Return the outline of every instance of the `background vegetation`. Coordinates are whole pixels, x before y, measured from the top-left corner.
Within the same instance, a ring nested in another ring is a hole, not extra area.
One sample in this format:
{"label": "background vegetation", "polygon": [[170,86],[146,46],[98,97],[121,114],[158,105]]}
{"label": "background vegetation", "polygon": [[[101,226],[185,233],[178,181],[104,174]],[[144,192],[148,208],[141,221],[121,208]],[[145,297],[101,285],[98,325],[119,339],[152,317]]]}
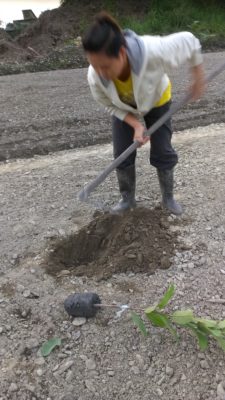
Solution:
{"label": "background vegetation", "polygon": [[[159,0],[144,1],[142,0],[137,1],[131,0],[123,3],[117,0],[103,0],[101,1],[95,1],[92,5],[92,9],[95,8],[97,12],[104,9],[112,13],[118,20],[124,28],[128,27],[140,34],[166,34],[183,30],[187,30],[192,32],[204,42],[211,43],[220,43],[222,48],[225,37],[225,0]],[[63,6],[68,5],[76,5],[77,0],[62,0],[61,3]],[[90,7],[90,2],[83,0],[82,3],[84,9]],[[86,28],[85,20],[81,18],[81,32]]]}

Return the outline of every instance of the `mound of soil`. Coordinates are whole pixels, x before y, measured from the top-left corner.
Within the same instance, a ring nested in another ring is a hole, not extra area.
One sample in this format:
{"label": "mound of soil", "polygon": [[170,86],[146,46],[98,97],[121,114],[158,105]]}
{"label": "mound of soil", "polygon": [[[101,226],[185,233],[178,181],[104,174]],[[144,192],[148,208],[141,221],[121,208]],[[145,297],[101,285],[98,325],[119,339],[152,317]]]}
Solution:
{"label": "mound of soil", "polygon": [[[63,68],[76,68],[78,63],[80,67],[86,66],[84,59],[81,53],[80,39],[78,44],[76,38],[80,36],[85,28],[92,20],[94,15],[105,8],[108,9],[104,1],[98,0],[93,3],[85,0],[81,2],[74,0],[71,4],[67,4],[55,9],[46,11],[41,14],[39,18],[14,39],[11,39],[9,35],[2,29],[0,31],[0,40],[4,39],[5,43],[3,47],[0,45],[0,62],[15,63],[19,63],[23,64],[28,61],[37,59],[38,65],[29,67],[25,69],[18,70],[18,65],[16,70],[10,65],[7,67],[10,73],[15,73],[28,71],[45,70]],[[43,69],[43,62],[46,63],[45,59],[40,62],[40,57],[49,57],[55,49],[63,48],[69,45],[75,45],[75,52],[76,60],[72,59],[70,63],[67,62],[63,63],[64,56],[68,57],[68,53],[67,48],[61,59],[61,63],[50,63],[48,59],[47,64],[51,64],[51,66],[47,65]],[[144,1],[141,9],[135,2],[131,2],[125,5],[118,1],[115,5],[117,10],[117,15],[130,15],[137,14],[140,18],[147,6],[144,6]],[[7,73],[7,69],[3,69],[2,74]],[[13,45],[9,45],[10,41]]]}
{"label": "mound of soil", "polygon": [[108,278],[115,273],[120,273],[129,271],[136,272],[144,272],[150,274],[154,273],[158,269],[165,269],[170,267],[171,263],[171,259],[174,254],[176,243],[177,245],[176,233],[170,230],[165,213],[159,209],[155,209],[151,210],[142,208],[138,208],[123,215],[101,214],[84,227],[76,234],[61,238],[52,243],[46,262],[45,268],[50,275],[57,275],[61,270],[70,269],[78,276],[94,276],[100,279]]}
{"label": "mound of soil", "polygon": [[[91,22],[95,14],[99,12],[104,8],[109,9],[105,1],[99,0],[92,2],[86,0],[82,1],[74,0],[71,4],[67,4],[56,9],[42,13],[36,22],[26,29],[17,39],[17,43],[23,47],[27,47],[30,46],[42,54],[47,52],[54,47],[69,39],[74,38],[81,35],[86,26]],[[141,18],[145,10],[149,8],[145,1],[141,0],[137,6],[137,2],[122,3],[119,1],[115,1],[115,7],[118,15],[137,15]]]}

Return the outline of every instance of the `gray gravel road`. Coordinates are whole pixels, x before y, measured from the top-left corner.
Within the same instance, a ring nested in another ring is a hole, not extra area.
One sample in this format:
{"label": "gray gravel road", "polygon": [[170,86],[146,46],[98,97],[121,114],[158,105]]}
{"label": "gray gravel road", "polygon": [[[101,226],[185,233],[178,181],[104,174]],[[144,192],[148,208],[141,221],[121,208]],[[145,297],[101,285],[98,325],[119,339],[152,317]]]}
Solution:
{"label": "gray gravel road", "polygon": [[[110,117],[102,111],[94,101],[91,96],[86,79],[87,69],[43,72],[0,77],[1,90],[0,95],[1,112],[0,117],[1,124],[0,145],[0,160],[21,157],[29,157],[35,154],[47,154],[51,152],[106,142],[110,141]],[[211,83],[205,96],[200,101],[188,105],[174,117],[174,130],[180,130],[201,125],[207,125],[212,122],[225,122],[224,108],[225,104],[223,83],[225,77],[225,73],[223,73]],[[188,69],[183,68],[171,75],[174,89],[174,100],[178,100],[183,94],[189,83]],[[205,54],[205,66],[208,73],[224,60],[225,52]]]}

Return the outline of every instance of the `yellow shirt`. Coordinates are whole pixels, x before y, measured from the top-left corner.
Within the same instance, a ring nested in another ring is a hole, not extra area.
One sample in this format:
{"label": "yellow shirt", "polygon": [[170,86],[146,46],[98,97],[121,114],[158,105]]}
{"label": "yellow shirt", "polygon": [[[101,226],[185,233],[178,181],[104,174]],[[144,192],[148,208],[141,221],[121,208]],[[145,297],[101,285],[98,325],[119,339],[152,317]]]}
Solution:
{"label": "yellow shirt", "polygon": [[[123,81],[116,79],[114,81],[120,100],[126,104],[136,107],[136,103],[134,98],[133,87],[132,79],[131,74],[126,81]],[[158,107],[163,105],[168,102],[171,98],[171,83],[170,81],[166,89],[162,95],[159,101],[157,101],[154,105],[154,107]]]}
{"label": "yellow shirt", "polygon": [[154,104],[154,107],[158,107],[163,105],[167,103],[171,98],[171,83],[169,80],[169,83],[167,87],[161,97],[159,101]]}
{"label": "yellow shirt", "polygon": [[119,96],[121,101],[125,103],[126,104],[136,107],[136,103],[134,98],[133,87],[132,79],[131,74],[130,75],[126,81],[122,81],[118,79],[115,79],[114,82],[115,85]]}

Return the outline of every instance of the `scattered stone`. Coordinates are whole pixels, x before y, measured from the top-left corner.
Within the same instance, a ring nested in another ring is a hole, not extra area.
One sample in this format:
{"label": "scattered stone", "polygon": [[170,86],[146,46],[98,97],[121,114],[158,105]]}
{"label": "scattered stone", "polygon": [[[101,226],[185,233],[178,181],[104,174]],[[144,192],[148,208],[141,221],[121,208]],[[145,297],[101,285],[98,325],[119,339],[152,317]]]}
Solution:
{"label": "scattered stone", "polygon": [[36,365],[40,366],[45,364],[45,359],[42,357],[40,357],[36,359],[35,362]]}
{"label": "scattered stone", "polygon": [[172,367],[166,366],[166,372],[165,370],[166,374],[167,375],[170,377],[172,377],[174,374],[174,369]]}
{"label": "scattered stone", "polygon": [[72,339],[76,341],[80,338],[81,334],[81,332],[79,331],[76,331],[72,332]]}
{"label": "scattered stone", "polygon": [[86,368],[89,370],[95,370],[96,368],[96,364],[94,360],[92,359],[87,359],[85,363],[86,363]]}
{"label": "scattered stone", "polygon": [[171,264],[170,260],[167,256],[163,256],[160,260],[161,267],[164,269],[165,269],[169,268]]}
{"label": "scattered stone", "polygon": [[107,372],[110,377],[113,377],[115,374],[116,373],[112,370],[110,370]]}
{"label": "scattered stone", "polygon": [[163,394],[163,391],[159,388],[157,388],[156,391],[159,397],[160,395],[160,398]]}
{"label": "scattered stone", "polygon": [[143,368],[144,366],[144,361],[140,354],[137,354],[136,357],[137,360],[139,365]]}
{"label": "scattered stone", "polygon": [[155,374],[155,369],[154,371],[153,367],[150,367],[147,372],[147,374],[151,377],[153,377]]}
{"label": "scattered stone", "polygon": [[79,318],[74,318],[73,322],[71,323],[75,326],[81,326],[85,324],[86,322],[86,318],[82,318],[83,317]]}
{"label": "scattered stone", "polygon": [[208,360],[201,360],[200,363],[201,368],[204,369],[209,369],[209,365],[207,361]]}
{"label": "scattered stone", "polygon": [[139,368],[135,366],[134,365],[131,369],[131,371],[134,375],[138,375],[140,372]]}
{"label": "scattered stone", "polygon": [[39,298],[39,294],[38,294],[35,292],[28,290],[30,289],[25,289],[23,293],[23,296],[26,298],[35,299]]}
{"label": "scattered stone", "polygon": [[28,289],[27,289],[23,292],[23,296],[26,298],[29,298],[31,294],[30,290]]}
{"label": "scattered stone", "polygon": [[217,395],[219,399],[220,400],[224,400],[225,398],[225,382],[220,382],[217,387]]}
{"label": "scattered stone", "polygon": [[85,385],[88,390],[92,392],[95,392],[95,385],[94,387],[95,381],[92,379],[87,379],[89,380],[85,380]]}
{"label": "scattered stone", "polygon": [[72,360],[68,360],[70,361],[67,361],[59,367],[60,368],[56,371],[57,372],[55,373],[60,375],[64,373],[65,372],[74,365],[74,361]]}
{"label": "scattered stone", "polygon": [[41,377],[43,375],[44,371],[41,369],[37,369],[37,371],[36,372],[39,377]]}
{"label": "scattered stone", "polygon": [[15,392],[18,390],[18,387],[16,383],[11,383],[9,387],[9,392],[12,392],[10,393]]}
{"label": "scattered stone", "polygon": [[159,385],[160,387],[165,380],[165,375],[162,375],[158,382],[157,383],[158,387]]}

